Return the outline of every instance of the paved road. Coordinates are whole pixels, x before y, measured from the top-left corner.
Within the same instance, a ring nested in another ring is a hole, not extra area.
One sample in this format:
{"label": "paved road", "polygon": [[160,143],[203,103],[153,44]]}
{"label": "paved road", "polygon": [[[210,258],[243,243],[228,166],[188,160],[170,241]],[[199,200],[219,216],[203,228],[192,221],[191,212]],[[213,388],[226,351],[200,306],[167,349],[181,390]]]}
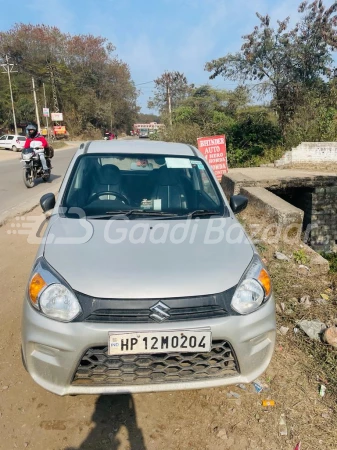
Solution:
{"label": "paved road", "polygon": [[[72,148],[55,150],[55,155],[52,161],[53,168],[50,180],[46,183],[41,180],[37,180],[36,184],[33,188],[29,189],[24,185],[22,177],[22,165],[20,162],[20,153],[14,153],[11,151],[1,150],[0,155],[0,226],[14,216],[27,212],[37,205],[41,196],[48,192],[57,192],[66,170],[74,154],[82,141],[69,141],[67,144]],[[133,136],[119,139],[135,139]]]}
{"label": "paved road", "polygon": [[36,184],[33,188],[29,189],[24,185],[22,177],[22,165],[19,160],[21,155],[17,153],[17,158],[6,161],[0,162],[0,223],[8,217],[15,215],[16,211],[26,210],[31,203],[32,199],[42,195],[47,192],[54,190],[55,186],[60,184],[73,155],[77,149],[77,145],[72,148],[64,150],[56,150],[55,155],[52,161],[53,169],[50,181],[46,183],[37,179]]}

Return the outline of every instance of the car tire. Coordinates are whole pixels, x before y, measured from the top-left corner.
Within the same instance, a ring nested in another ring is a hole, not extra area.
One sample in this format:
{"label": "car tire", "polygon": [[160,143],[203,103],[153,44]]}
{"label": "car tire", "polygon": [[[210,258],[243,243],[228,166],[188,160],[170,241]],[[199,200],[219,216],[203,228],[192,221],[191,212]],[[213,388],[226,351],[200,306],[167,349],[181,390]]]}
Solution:
{"label": "car tire", "polygon": [[18,150],[18,149],[14,144],[12,147],[12,151],[15,152],[19,151]]}

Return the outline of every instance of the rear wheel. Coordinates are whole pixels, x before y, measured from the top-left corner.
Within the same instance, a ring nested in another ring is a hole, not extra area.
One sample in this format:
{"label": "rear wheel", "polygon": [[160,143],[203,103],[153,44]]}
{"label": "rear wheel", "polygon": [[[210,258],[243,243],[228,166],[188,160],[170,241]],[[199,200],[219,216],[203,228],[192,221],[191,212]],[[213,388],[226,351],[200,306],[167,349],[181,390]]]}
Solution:
{"label": "rear wheel", "polygon": [[12,151],[15,152],[19,151],[18,150],[18,149],[14,144],[12,147]]}
{"label": "rear wheel", "polygon": [[25,184],[27,188],[32,188],[34,185],[34,180],[32,175],[31,170],[27,169],[23,169],[23,178],[24,184]]}

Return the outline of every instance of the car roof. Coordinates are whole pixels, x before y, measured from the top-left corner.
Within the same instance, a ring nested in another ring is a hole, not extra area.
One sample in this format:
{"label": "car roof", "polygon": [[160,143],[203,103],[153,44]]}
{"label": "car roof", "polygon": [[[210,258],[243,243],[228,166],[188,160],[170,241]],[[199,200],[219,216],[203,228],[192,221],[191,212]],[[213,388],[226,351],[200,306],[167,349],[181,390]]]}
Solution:
{"label": "car roof", "polygon": [[80,149],[82,149],[82,153],[92,154],[97,153],[106,153],[110,154],[117,153],[146,154],[161,155],[190,156],[201,156],[198,151],[194,147],[187,144],[158,141],[149,141],[126,139],[124,140],[106,141],[102,140],[98,141],[90,141],[81,144]]}

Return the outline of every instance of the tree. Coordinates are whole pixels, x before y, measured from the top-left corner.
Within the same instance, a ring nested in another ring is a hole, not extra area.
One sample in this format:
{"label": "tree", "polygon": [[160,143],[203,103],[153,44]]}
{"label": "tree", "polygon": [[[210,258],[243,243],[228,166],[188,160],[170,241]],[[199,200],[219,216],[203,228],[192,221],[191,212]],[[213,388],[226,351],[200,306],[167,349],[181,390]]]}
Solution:
{"label": "tree", "polygon": [[253,165],[262,160],[269,162],[268,157],[279,157],[277,150],[281,142],[281,133],[274,115],[270,109],[262,106],[249,106],[250,96],[247,88],[239,86],[233,91],[215,89],[208,85],[204,85],[199,87],[190,89],[188,95],[173,112],[173,126],[168,128],[161,134],[161,139],[170,141],[185,142],[196,146],[198,137],[203,136],[222,134],[226,135],[228,158],[231,167]]}
{"label": "tree", "polygon": [[287,126],[286,141],[287,147],[294,147],[304,141],[335,141],[337,134],[337,100],[336,81],[334,80],[328,83],[323,83],[312,90],[307,90],[304,94],[302,103],[297,108],[292,120]]}
{"label": "tree", "polygon": [[284,136],[287,127],[293,117],[306,89],[313,89],[318,81],[331,73],[332,58],[331,51],[337,48],[336,18],[337,6],[337,0],[327,9],[323,4],[322,0],[316,0],[310,4],[306,1],[300,4],[299,11],[303,16],[293,29],[289,29],[289,17],[282,21],[277,21],[278,26],[275,30],[270,24],[270,17],[257,14],[261,26],[256,26],[251,34],[243,36],[244,42],[239,53],[230,54],[206,64],[206,70],[212,73],[210,77],[212,79],[220,75],[227,79],[243,82],[250,81],[255,81],[260,92],[264,94],[271,94],[273,98],[273,105],[278,115],[279,123]]}
{"label": "tree", "polygon": [[170,126],[172,124],[172,109],[176,107],[181,100],[185,98],[189,88],[185,75],[177,71],[171,72],[167,71],[155,80],[155,94],[153,98],[148,101],[148,108],[153,109],[155,108],[162,112],[166,110],[168,114]]}
{"label": "tree", "polygon": [[159,123],[160,121],[160,117],[154,114],[139,113],[136,120],[140,123],[146,123],[155,122]]}
{"label": "tree", "polygon": [[[51,72],[53,75],[57,98],[61,110],[64,114],[65,124],[73,136],[87,129],[115,128],[120,130],[129,129],[139,111],[136,105],[137,94],[136,89],[131,77],[128,65],[114,56],[115,47],[103,37],[90,35],[73,35],[62,33],[58,28],[42,25],[17,24],[7,32],[0,32],[0,55],[8,54],[18,71],[12,79],[14,98],[17,107],[18,121],[33,120],[31,77],[34,76],[38,93],[38,102],[40,111],[43,103],[42,83],[45,83],[48,104],[53,112],[54,107],[51,86]],[[6,113],[7,107],[7,102],[4,108],[0,107],[0,121],[9,123]],[[0,85],[0,92],[1,98],[7,95],[4,84],[1,80]]]}

